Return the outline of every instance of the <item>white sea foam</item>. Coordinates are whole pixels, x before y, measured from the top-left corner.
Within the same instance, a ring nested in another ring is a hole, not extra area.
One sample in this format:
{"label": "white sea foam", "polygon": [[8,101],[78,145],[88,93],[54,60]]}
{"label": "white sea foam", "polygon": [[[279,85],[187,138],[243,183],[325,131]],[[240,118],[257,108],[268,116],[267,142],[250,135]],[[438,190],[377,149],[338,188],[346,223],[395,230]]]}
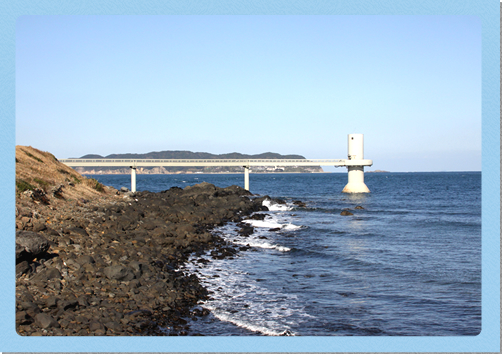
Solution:
{"label": "white sea foam", "polygon": [[249,239],[249,238],[242,241],[236,240],[233,243],[240,245],[248,245],[252,247],[258,248],[269,249],[275,249],[281,252],[287,252],[291,250],[290,248],[283,246],[272,244],[255,239]]}
{"label": "white sea foam", "polygon": [[[186,266],[186,270],[197,274],[202,283],[211,293],[211,299],[199,305],[211,311],[214,317],[244,329],[270,336],[284,336],[295,335],[291,329],[297,325],[298,318],[310,319],[298,302],[298,297],[293,294],[278,293],[267,287],[267,275],[256,274],[254,269],[257,253],[253,252],[243,252],[244,256],[228,260],[221,260],[213,259],[208,263],[196,263],[197,258],[210,259],[208,255],[200,257],[192,256]],[[267,247],[281,249],[281,247],[264,242],[252,247]],[[244,237],[251,246],[252,239]],[[231,235],[237,237],[234,227]],[[228,227],[222,227],[228,232]]]}
{"label": "white sea foam", "polygon": [[[202,283],[211,293],[211,298],[200,305],[211,311],[214,317],[244,329],[265,335],[272,336],[294,335],[292,328],[298,327],[298,321],[310,321],[311,317],[304,309],[296,295],[279,292],[269,287],[270,275],[265,273],[261,274],[256,272],[256,262],[261,259],[265,253],[273,257],[274,252],[289,252],[290,248],[274,243],[277,233],[268,231],[271,227],[283,230],[294,230],[301,227],[290,223],[293,216],[283,211],[268,213],[264,220],[245,220],[249,224],[256,227],[255,232],[246,237],[239,235],[237,223],[230,223],[213,230],[228,242],[238,245],[246,245],[263,252],[255,252],[245,251],[232,259],[215,260],[208,255],[190,258],[187,266],[187,270],[197,274]],[[209,263],[197,263],[198,258],[208,259]]]}
{"label": "white sea foam", "polygon": [[222,321],[229,322],[237,326],[254,332],[258,332],[270,336],[281,336],[285,335],[294,336],[294,334],[288,329],[280,331],[265,327],[260,325],[245,321],[241,319],[237,318],[230,313],[224,311],[212,309],[209,306],[208,308],[212,313],[215,317]]}
{"label": "white sea foam", "polygon": [[262,203],[262,205],[267,207],[270,211],[287,211],[292,210],[292,206],[291,206],[287,204],[282,204],[274,203],[270,200],[269,199],[265,199]]}
{"label": "white sea foam", "polygon": [[299,226],[291,224],[287,224],[283,226],[283,229],[288,230],[296,230],[301,228],[303,226]]}
{"label": "white sea foam", "polygon": [[276,216],[272,216],[268,215],[264,220],[252,220],[254,219],[243,220],[243,222],[247,223],[254,227],[263,228],[271,228],[269,229],[278,228],[288,230],[296,230],[301,228],[301,226],[295,225],[290,223],[284,224],[279,222],[279,218]]}
{"label": "white sea foam", "polygon": [[246,223],[247,223],[254,227],[271,228],[282,228],[284,225],[277,223],[277,221],[270,218],[266,218],[265,220],[255,220],[251,219],[242,221]]}

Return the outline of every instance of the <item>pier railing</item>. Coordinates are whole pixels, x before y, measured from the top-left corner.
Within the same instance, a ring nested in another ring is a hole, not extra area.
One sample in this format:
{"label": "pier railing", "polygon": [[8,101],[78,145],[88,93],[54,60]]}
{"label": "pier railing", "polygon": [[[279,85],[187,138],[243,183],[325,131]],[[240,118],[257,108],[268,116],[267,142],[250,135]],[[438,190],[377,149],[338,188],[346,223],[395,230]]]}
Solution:
{"label": "pier railing", "polygon": [[158,167],[165,166],[258,166],[337,166],[372,165],[372,160],[359,160],[357,161],[345,159],[60,159],[59,161],[71,167],[87,167],[91,166],[100,167],[108,166],[123,167],[149,167],[154,166]]}

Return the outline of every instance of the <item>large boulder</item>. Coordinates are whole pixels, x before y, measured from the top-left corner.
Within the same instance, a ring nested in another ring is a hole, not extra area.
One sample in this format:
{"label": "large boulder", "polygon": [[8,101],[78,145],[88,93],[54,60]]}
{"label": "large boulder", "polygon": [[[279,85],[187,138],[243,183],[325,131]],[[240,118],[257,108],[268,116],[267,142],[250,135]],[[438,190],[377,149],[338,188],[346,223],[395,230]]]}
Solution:
{"label": "large boulder", "polygon": [[35,232],[21,230],[16,232],[16,264],[24,260],[30,260],[48,251],[50,246],[49,242],[45,237],[40,234]]}
{"label": "large boulder", "polygon": [[241,196],[251,196],[252,194],[251,192],[239,186],[236,185],[232,185],[228,187],[222,189],[222,191],[227,193],[230,194],[235,194]]}
{"label": "large boulder", "polygon": [[218,188],[212,184],[211,184],[207,182],[202,182],[202,183],[191,186],[184,187],[184,191],[183,196],[190,196],[194,195],[207,194],[212,195],[216,192]]}

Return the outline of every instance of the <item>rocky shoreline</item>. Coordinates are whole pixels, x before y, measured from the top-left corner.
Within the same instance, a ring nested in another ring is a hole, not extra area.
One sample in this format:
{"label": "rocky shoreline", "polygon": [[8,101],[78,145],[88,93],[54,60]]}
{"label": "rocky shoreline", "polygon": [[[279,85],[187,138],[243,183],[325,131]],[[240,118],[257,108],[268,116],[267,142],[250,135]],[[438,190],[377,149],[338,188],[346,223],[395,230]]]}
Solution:
{"label": "rocky shoreline", "polygon": [[[110,187],[103,187],[114,197],[65,200],[61,203],[57,190],[53,191],[53,204],[43,193],[25,192],[17,197],[16,212],[16,331],[22,336],[74,336],[159,335],[198,335],[190,332],[188,321],[207,315],[208,311],[196,305],[211,296],[195,275],[182,272],[179,268],[191,255],[197,257],[208,251],[216,259],[231,257],[249,247],[230,245],[210,230],[229,221],[240,222],[254,212],[268,210],[261,204],[265,197],[257,198],[238,186],[219,188],[207,182],[181,189],[176,187],[158,193],[117,191]],[[249,224],[242,224],[242,234],[250,233]],[[203,257],[197,262],[207,262]]]}

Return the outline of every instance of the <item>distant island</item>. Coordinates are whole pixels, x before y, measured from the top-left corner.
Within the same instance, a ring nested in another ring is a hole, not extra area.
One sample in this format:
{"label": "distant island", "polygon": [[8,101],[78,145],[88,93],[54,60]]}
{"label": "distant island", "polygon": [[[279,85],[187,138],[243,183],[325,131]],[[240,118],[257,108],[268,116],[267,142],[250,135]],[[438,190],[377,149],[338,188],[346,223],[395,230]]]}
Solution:
{"label": "distant island", "polygon": [[[291,154],[292,155],[282,155],[277,153],[269,152],[252,155],[243,154],[235,152],[224,154],[213,154],[205,152],[177,151],[159,151],[140,154],[127,153],[125,154],[111,154],[106,156],[102,156],[97,154],[88,154],[79,158],[84,159],[306,159],[304,156]],[[208,167],[144,167],[136,169],[138,174],[180,174],[203,173],[239,173],[243,172],[243,167],[216,166]],[[251,171],[255,173],[321,173],[325,171],[319,166],[253,166]],[[75,170],[81,174],[130,174],[130,168],[110,167],[101,167],[97,168],[89,167],[76,167]]]}

